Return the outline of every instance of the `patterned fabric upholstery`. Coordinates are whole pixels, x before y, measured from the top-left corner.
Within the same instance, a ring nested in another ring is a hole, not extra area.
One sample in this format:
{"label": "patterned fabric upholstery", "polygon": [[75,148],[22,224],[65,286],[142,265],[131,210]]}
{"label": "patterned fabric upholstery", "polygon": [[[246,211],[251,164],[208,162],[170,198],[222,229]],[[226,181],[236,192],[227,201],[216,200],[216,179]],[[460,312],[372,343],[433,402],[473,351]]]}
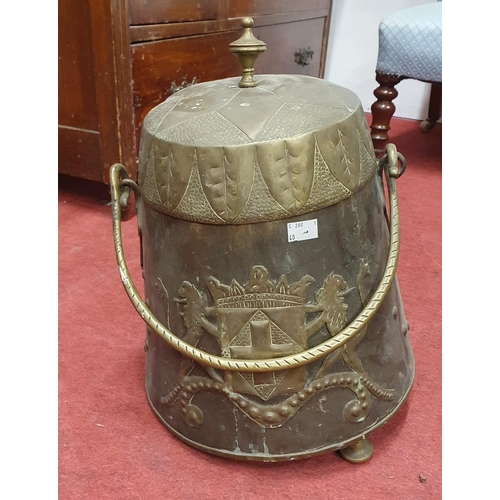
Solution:
{"label": "patterned fabric upholstery", "polygon": [[377,66],[377,72],[429,82],[442,82],[442,4],[440,1],[416,6],[399,11],[383,19],[379,26],[379,48]]}

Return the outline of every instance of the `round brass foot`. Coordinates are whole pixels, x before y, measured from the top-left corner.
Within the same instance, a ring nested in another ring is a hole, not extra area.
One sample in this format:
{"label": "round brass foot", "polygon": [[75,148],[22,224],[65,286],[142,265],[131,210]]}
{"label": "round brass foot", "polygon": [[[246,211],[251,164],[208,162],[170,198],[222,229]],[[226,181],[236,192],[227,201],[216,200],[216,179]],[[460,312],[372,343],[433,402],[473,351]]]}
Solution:
{"label": "round brass foot", "polygon": [[353,463],[361,463],[367,460],[372,456],[373,452],[373,447],[371,443],[365,438],[364,438],[352,444],[352,445],[338,451],[341,457],[347,461]]}

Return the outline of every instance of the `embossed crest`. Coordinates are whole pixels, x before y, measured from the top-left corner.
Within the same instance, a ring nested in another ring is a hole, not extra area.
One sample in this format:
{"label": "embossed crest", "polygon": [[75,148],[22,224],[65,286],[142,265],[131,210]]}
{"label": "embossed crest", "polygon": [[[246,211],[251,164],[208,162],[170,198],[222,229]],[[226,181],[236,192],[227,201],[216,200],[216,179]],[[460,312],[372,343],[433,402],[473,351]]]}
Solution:
{"label": "embossed crest", "polygon": [[[261,294],[243,294],[240,301],[234,301],[229,308],[223,303],[217,304],[217,313],[221,335],[221,354],[226,357],[241,359],[267,359],[302,352],[305,348],[305,310],[303,306],[288,304],[286,299],[281,301],[277,294],[265,293]],[[265,400],[273,396],[299,391],[305,385],[305,368],[300,368],[292,370],[276,372],[254,373],[233,373],[227,383],[238,393],[255,395]]]}
{"label": "embossed crest", "polygon": [[[244,287],[234,280],[230,285],[221,284],[216,278],[212,277],[208,280],[209,288],[214,298],[220,339],[221,354],[225,357],[241,359],[267,359],[302,352],[306,347],[307,336],[305,329],[305,315],[304,300],[308,285],[313,281],[310,277],[303,279],[304,285],[301,290],[295,283],[291,288],[294,294],[290,293],[290,289],[284,276],[276,283],[269,280],[267,269],[262,266],[255,266],[250,270],[248,282]],[[301,368],[292,370],[278,372],[225,374],[225,382],[237,393],[253,395],[265,400],[277,395],[287,394],[301,389],[305,383],[305,370]]]}
{"label": "embossed crest", "polygon": [[[267,360],[302,353],[307,347],[308,338],[324,326],[332,336],[343,328],[347,319],[347,307],[343,296],[352,290],[341,276],[331,273],[325,279],[322,287],[314,293],[314,302],[305,303],[308,290],[314,279],[307,275],[289,285],[284,274],[276,282],[270,279],[267,269],[261,265],[255,265],[250,270],[247,283],[242,285],[234,279],[227,285],[212,276],[207,279],[206,285],[214,301],[214,306],[208,306],[207,295],[185,280],[179,289],[179,297],[174,300],[182,307],[180,313],[183,317],[186,328],[184,340],[196,347],[205,331],[218,339],[221,357],[241,360]],[[310,381],[306,380],[306,367],[302,366],[278,371],[219,371],[204,366],[209,379],[189,375],[193,367],[193,360],[183,356],[177,385],[160,400],[171,407],[179,398],[185,421],[193,428],[203,423],[203,411],[190,401],[198,391],[222,392],[243,412],[262,427],[278,427],[294,415],[303,404],[318,391],[334,387],[348,388],[358,396],[358,400],[352,400],[345,406],[344,416],[348,421],[359,422],[366,418],[371,407],[369,392],[379,398],[391,400],[394,391],[383,389],[368,377],[355,350],[365,333],[361,333],[341,349],[332,352],[325,357]],[[341,360],[354,371],[330,374],[330,368]],[[368,270],[368,264],[362,263],[358,279],[359,287]],[[365,296],[359,288],[361,302],[365,304]],[[317,313],[314,319],[307,321],[309,313]],[[208,319],[215,316],[216,323]]]}

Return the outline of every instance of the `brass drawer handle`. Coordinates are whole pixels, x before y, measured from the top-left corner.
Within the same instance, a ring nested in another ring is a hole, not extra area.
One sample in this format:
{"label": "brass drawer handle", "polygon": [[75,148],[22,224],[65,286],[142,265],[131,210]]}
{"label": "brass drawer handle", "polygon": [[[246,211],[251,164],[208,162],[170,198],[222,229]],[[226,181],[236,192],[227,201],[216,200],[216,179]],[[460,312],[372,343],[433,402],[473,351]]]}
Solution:
{"label": "brass drawer handle", "polygon": [[184,77],[180,85],[177,85],[175,81],[173,81],[170,87],[170,94],[174,94],[180,90],[196,84],[199,83],[197,77],[193,77],[192,81],[188,84],[186,77]]}
{"label": "brass drawer handle", "polygon": [[310,61],[313,57],[314,51],[312,51],[309,46],[309,48],[307,49],[300,49],[296,52],[294,54],[296,63],[302,66],[306,66],[309,65]]}
{"label": "brass drawer handle", "polygon": [[[123,285],[133,305],[148,327],[159,335],[174,349],[197,362],[213,368],[228,371],[251,372],[270,372],[300,367],[325,356],[341,347],[356,336],[370,321],[381,305],[389,290],[395,276],[399,252],[399,215],[395,180],[404,172],[405,160],[392,143],[386,146],[386,153],[379,162],[379,168],[384,171],[388,192],[390,208],[389,222],[390,234],[390,241],[387,261],[382,278],[371,298],[359,314],[349,325],[329,339],[300,353],[271,359],[248,360],[225,358],[207,353],[181,340],[159,322],[141,298],[133,282],[125,261],[122,243],[121,228],[121,212],[120,199],[124,199],[132,188],[137,198],[140,193],[139,186],[130,179],[124,166],[117,163],[110,167],[110,184],[114,243],[118,267]],[[397,168],[399,162],[402,168]]]}

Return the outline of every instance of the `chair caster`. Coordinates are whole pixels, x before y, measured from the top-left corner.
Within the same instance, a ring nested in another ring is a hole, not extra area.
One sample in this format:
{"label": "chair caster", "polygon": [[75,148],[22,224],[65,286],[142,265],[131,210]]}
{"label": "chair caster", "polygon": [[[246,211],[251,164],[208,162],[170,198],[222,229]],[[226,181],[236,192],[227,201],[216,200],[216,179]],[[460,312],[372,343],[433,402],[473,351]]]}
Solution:
{"label": "chair caster", "polygon": [[339,455],[344,459],[349,462],[354,463],[361,463],[366,461],[372,456],[373,452],[373,444],[365,438],[363,438],[351,445],[338,451]]}
{"label": "chair caster", "polygon": [[437,122],[435,121],[430,121],[429,119],[425,119],[427,120],[422,121],[420,125],[420,130],[425,133],[426,133],[432,130],[435,126]]}

